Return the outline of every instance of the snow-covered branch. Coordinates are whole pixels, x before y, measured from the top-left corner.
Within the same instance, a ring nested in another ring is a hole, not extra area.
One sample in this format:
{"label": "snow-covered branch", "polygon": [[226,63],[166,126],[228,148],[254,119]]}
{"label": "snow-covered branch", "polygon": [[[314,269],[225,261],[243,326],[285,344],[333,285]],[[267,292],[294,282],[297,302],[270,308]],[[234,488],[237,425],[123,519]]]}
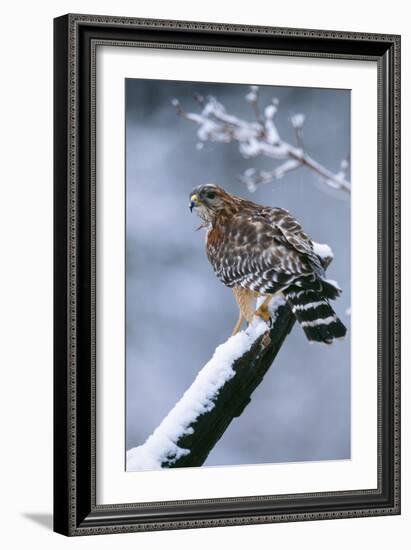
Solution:
{"label": "snow-covered branch", "polygon": [[261,110],[259,104],[259,86],[251,86],[245,97],[252,107],[255,117],[255,121],[249,122],[228,113],[225,107],[213,95],[206,98],[199,95],[194,96],[202,110],[198,113],[186,112],[176,98],[172,102],[178,114],[198,126],[197,135],[200,144],[206,141],[225,143],[237,142],[241,155],[245,158],[254,158],[262,155],[281,162],[273,171],[260,171],[253,169],[247,170],[240,178],[247,186],[250,191],[254,191],[258,185],[271,182],[281,178],[288,172],[304,166],[316,173],[324,183],[330,187],[350,193],[351,189],[350,183],[347,179],[348,162],[345,158],[341,163],[340,170],[336,173],[332,172],[308,155],[304,149],[303,130],[305,119],[303,114],[295,114],[290,117],[290,122],[295,131],[296,139],[296,147],[281,138],[275,122],[275,116],[278,110],[279,103],[277,98],[273,98],[270,104]]}
{"label": "snow-covered branch", "polygon": [[[201,369],[193,383],[161,423],[142,445],[130,449],[127,453],[127,471],[167,468],[201,466],[204,462],[233,419],[239,416],[250,402],[252,393],[261,382],[270,367],[294,323],[295,319],[283,297],[279,295],[273,297],[269,306],[272,321],[271,328],[257,316],[248,328],[231,337],[216,349],[210,361]],[[315,253],[322,258],[323,265],[327,267],[332,260],[333,255],[329,246],[315,243],[314,248]]]}
{"label": "snow-covered branch", "polygon": [[[267,324],[259,318],[255,318],[252,324],[245,330],[231,337],[216,349],[212,358],[201,370],[188,390],[143,445],[130,449],[127,453],[127,471],[167,468],[199,466],[203,464],[208,455],[234,418],[240,415],[251,398],[251,394],[261,381],[272,363],[284,340],[294,323],[294,318],[283,298],[277,297],[272,300],[273,325],[270,331]],[[271,341],[267,340],[269,330]]]}

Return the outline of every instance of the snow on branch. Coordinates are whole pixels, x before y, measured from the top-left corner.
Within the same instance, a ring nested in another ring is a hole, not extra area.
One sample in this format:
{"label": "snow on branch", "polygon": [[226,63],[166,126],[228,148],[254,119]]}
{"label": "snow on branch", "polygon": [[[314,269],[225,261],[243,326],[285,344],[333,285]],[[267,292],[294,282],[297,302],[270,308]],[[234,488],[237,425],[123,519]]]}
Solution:
{"label": "snow on branch", "polygon": [[256,317],[247,329],[238,333],[216,348],[212,358],[200,371],[191,386],[161,423],[142,445],[131,449],[127,452],[127,470],[142,470],[201,465],[235,416],[239,416],[250,399],[250,394],[256,387],[271,364],[285,336],[291,328],[293,316],[282,297],[274,297],[271,306],[274,319],[274,324],[270,332],[271,340],[268,345],[264,344],[264,336],[269,330],[268,324]]}
{"label": "snow on branch", "polygon": [[[165,468],[201,466],[233,419],[239,416],[250,402],[253,391],[261,383],[292,327],[295,319],[283,297],[279,295],[273,297],[269,306],[272,319],[271,329],[264,321],[256,317],[248,328],[231,337],[224,343],[217,347],[211,359],[200,371],[190,387],[160,424],[142,445],[130,449],[127,453],[127,471],[150,470]],[[332,260],[332,250],[326,245],[315,244],[314,250],[322,259],[323,265],[327,266]]]}
{"label": "snow on branch", "polygon": [[300,167],[304,166],[317,174],[323,183],[330,187],[350,193],[351,189],[350,183],[347,179],[348,165],[348,159],[342,159],[339,172],[334,173],[309,156],[304,150],[303,131],[305,116],[299,113],[290,116],[290,122],[295,131],[296,147],[282,139],[275,124],[275,116],[278,110],[279,101],[276,97],[261,111],[259,104],[259,86],[251,86],[245,97],[246,101],[250,103],[255,115],[255,121],[249,122],[228,113],[225,107],[213,95],[206,98],[197,94],[195,98],[201,109],[199,113],[187,112],[183,109],[178,99],[173,99],[172,103],[178,114],[198,126],[197,135],[200,146],[206,141],[225,143],[237,142],[241,155],[245,158],[254,158],[260,156],[268,157],[282,162],[271,171],[259,171],[251,168],[240,176],[240,180],[245,183],[250,191],[254,191],[258,185],[269,183],[282,178],[287,173]]}

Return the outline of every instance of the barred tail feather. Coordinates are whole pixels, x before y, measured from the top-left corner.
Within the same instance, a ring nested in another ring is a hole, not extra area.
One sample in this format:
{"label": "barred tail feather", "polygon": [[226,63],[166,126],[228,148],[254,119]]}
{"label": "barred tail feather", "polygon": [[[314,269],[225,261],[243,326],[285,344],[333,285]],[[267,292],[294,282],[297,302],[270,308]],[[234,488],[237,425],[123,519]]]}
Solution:
{"label": "barred tail feather", "polygon": [[297,320],[303,329],[308,339],[308,340],[330,344],[336,339],[344,337],[346,333],[346,328],[336,314],[323,294],[315,290],[293,287],[284,292],[288,303]]}

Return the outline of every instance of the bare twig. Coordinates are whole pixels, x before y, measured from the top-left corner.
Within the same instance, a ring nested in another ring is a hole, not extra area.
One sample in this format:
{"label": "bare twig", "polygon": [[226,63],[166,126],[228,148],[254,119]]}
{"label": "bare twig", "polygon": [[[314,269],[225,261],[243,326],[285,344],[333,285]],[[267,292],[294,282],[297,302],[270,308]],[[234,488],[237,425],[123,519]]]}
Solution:
{"label": "bare twig", "polygon": [[261,124],[262,130],[264,127],[264,120],[261,114],[258,101],[259,99],[259,90],[258,86],[250,86],[250,91],[247,95],[246,93],[245,99],[251,104],[255,114],[256,120]]}
{"label": "bare twig", "polygon": [[312,158],[304,151],[303,128],[305,117],[302,113],[292,115],[290,121],[295,130],[297,143],[296,147],[281,138],[274,120],[278,109],[278,101],[275,97],[270,104],[266,106],[262,113],[259,106],[259,91],[258,86],[252,86],[246,96],[246,100],[253,106],[256,121],[249,122],[228,113],[223,105],[211,96],[205,98],[200,95],[194,96],[202,109],[200,113],[188,113],[183,110],[178,100],[173,100],[173,104],[176,108],[177,114],[198,125],[197,134],[200,142],[210,141],[226,143],[237,142],[242,156],[246,158],[264,156],[283,162],[273,170],[268,172],[262,172],[252,169],[247,170],[240,178],[248,187],[250,191],[255,190],[257,186],[263,183],[268,183],[281,178],[290,171],[303,165],[320,176],[322,182],[330,187],[350,193],[352,184],[347,180],[348,164],[348,159],[343,159],[339,172],[334,173]]}
{"label": "bare twig", "polygon": [[305,115],[298,113],[299,114],[294,114],[290,116],[290,122],[294,129],[295,130],[297,147],[303,150],[304,150],[303,130],[303,126],[305,121]]}

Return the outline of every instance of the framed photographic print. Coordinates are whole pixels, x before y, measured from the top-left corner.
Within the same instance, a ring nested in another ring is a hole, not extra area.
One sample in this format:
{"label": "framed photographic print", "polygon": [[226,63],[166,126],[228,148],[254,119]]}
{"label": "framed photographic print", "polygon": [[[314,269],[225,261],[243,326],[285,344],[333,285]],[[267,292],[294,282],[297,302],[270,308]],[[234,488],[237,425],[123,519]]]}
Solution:
{"label": "framed photographic print", "polygon": [[381,515],[400,514],[400,209],[400,36],[81,15],[67,15],[55,19],[55,205],[54,530],[67,536]]}

